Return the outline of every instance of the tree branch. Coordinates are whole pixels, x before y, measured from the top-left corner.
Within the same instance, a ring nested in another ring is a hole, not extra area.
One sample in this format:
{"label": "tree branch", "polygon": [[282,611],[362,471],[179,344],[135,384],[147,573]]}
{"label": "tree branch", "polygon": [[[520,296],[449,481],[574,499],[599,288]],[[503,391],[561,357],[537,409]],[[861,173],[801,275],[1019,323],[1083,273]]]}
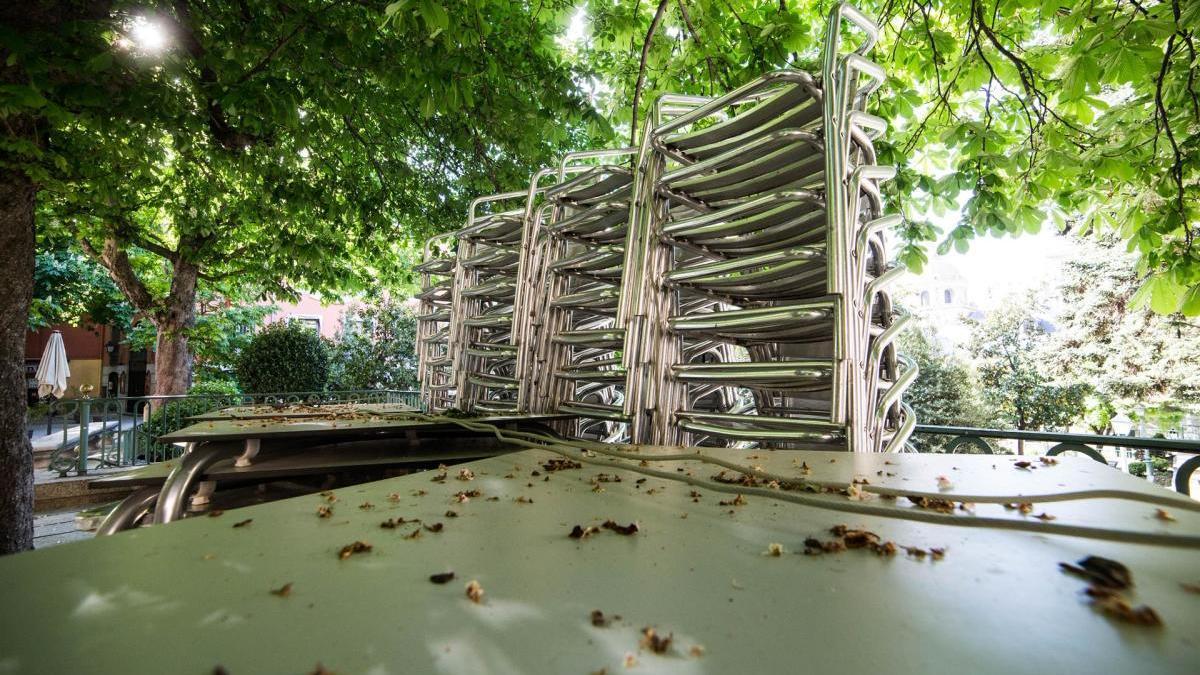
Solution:
{"label": "tree branch", "polygon": [[109,236],[104,240],[103,249],[98,251],[86,238],[78,237],[84,251],[104,267],[114,282],[136,310],[144,314],[152,315],[157,308],[158,304],[135,271],[127,254],[115,237]]}
{"label": "tree branch", "polygon": [[661,0],[657,8],[642,46],[639,70],[632,102],[633,106],[630,132],[631,136],[630,145],[636,145],[639,100],[644,84],[646,66],[651,45],[654,34],[664,15],[669,0]]}
{"label": "tree branch", "polygon": [[262,71],[287,43],[299,33],[305,26],[308,21],[302,21],[288,34],[276,42],[272,49],[259,61],[242,75],[236,82],[239,84],[246,82],[256,74]]}
{"label": "tree branch", "polygon": [[1172,150],[1173,160],[1170,169],[1170,174],[1175,186],[1176,197],[1173,207],[1177,212],[1189,246],[1192,238],[1192,233],[1188,223],[1184,203],[1185,189],[1183,181],[1183,157],[1173,131],[1163,97],[1163,90],[1165,81],[1175,49],[1175,39],[1178,34],[1172,34],[1168,40],[1159,73],[1156,79],[1155,99],[1156,119],[1160,130],[1165,133]]}
{"label": "tree branch", "polygon": [[678,0],[678,5],[683,20],[696,46],[704,55],[709,75],[709,94],[713,94],[713,86],[715,79],[715,68],[711,57],[707,52],[690,17],[684,0]]}
{"label": "tree branch", "polygon": [[358,143],[362,145],[369,160],[381,185],[381,189],[387,190],[387,183],[383,170],[370,145],[353,125],[349,115],[343,114],[341,117],[345,127],[350,134]]}
{"label": "tree branch", "polygon": [[269,136],[261,136],[238,130],[232,125],[224,108],[209,92],[218,89],[221,85],[215,71],[206,62],[207,52],[199,40],[193,27],[191,9],[188,0],[174,0],[174,16],[168,16],[182,45],[199,69],[199,80],[202,96],[206,102],[209,129],[215,140],[223,147],[233,152],[241,152],[251,145],[268,140]]}

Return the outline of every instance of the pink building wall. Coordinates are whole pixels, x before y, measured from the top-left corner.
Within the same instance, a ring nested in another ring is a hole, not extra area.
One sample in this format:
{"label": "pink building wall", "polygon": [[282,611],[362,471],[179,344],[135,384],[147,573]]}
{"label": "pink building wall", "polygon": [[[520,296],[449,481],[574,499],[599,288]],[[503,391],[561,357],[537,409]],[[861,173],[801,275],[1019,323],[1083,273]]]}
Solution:
{"label": "pink building wall", "polygon": [[338,333],[344,311],[350,307],[352,303],[337,303],[323,304],[319,298],[305,293],[298,303],[276,303],[278,311],[268,316],[266,322],[272,322],[290,319],[319,322],[319,332],[323,337],[332,338]]}

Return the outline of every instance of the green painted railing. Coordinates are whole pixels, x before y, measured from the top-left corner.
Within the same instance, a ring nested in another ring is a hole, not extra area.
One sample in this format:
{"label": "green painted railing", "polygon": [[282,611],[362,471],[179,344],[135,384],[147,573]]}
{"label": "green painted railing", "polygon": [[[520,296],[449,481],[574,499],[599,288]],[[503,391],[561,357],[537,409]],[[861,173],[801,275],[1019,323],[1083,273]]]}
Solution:
{"label": "green painted railing", "polygon": [[[233,406],[267,404],[311,403],[396,403],[419,407],[420,392],[405,390],[353,390],[349,391],[259,393],[236,395],[190,395],[65,399],[53,402],[44,413],[29,421],[30,433],[44,428],[46,436],[57,436],[60,440],[51,455],[49,468],[63,476],[73,472],[83,475],[90,470],[162,461],[176,457],[183,451],[179,446],[156,443],[155,437],[187,425],[185,418]],[[87,448],[86,452],[79,452],[79,448]]]}
{"label": "green painted railing", "polygon": [[945,452],[975,452],[993,455],[997,450],[987,439],[1041,442],[1051,445],[1043,454],[1053,456],[1068,452],[1077,452],[1105,464],[1111,463],[1098,448],[1109,447],[1138,451],[1147,467],[1147,479],[1153,478],[1153,464],[1150,460],[1150,450],[1173,456],[1182,455],[1184,460],[1175,464],[1172,482],[1175,490],[1183,494],[1190,494],[1191,477],[1200,467],[1200,441],[1192,440],[1036,431],[1004,430],[917,424],[913,434],[952,438],[943,447]]}

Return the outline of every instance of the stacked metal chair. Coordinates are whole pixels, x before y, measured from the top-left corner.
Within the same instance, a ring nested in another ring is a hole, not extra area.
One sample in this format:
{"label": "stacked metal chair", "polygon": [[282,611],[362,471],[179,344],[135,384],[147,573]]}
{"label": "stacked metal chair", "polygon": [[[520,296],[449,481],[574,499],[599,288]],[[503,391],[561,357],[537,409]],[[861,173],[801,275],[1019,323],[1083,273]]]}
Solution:
{"label": "stacked metal chair", "polygon": [[429,239],[425,244],[422,263],[415,268],[420,274],[421,289],[417,296],[419,301],[417,334],[418,378],[422,393],[422,403],[428,411],[442,411],[453,405],[456,384],[453,375],[453,360],[449,347],[449,340],[452,315],[451,309],[456,258],[453,243],[454,233],[446,233]]}
{"label": "stacked metal chair", "polygon": [[[522,250],[526,232],[524,203],[528,193],[523,190],[476,199],[472,204],[466,227],[457,233],[458,245],[453,290],[454,321],[451,325],[449,349],[453,359],[456,379],[457,408],[494,414],[516,412],[518,381],[515,372],[517,351],[513,340],[514,306],[520,281]],[[476,216],[477,209],[486,204],[495,210]]]}
{"label": "stacked metal chair", "polygon": [[[527,190],[477,199],[458,239],[453,281],[425,285],[421,297],[433,326],[449,290],[449,333],[427,330],[430,348],[422,347],[422,381],[431,402],[447,405],[445,372],[452,370],[456,405],[472,412],[571,413],[577,420],[566,433],[614,442],[894,450],[902,448],[916,420],[899,398],[916,375],[916,366],[896,353],[893,341],[905,322],[893,309],[886,287],[903,270],[889,264],[883,233],[898,217],[884,217],[879,186],[894,170],[876,165],[872,140],[886,129],[886,122],[863,111],[869,96],[884,80],[884,71],[866,58],[879,29],[848,4],[832,10],[820,77],[793,70],[773,72],[720,98],[671,95],[660,97],[646,122],[640,147],[569,155],[558,168],[537,173]],[[523,199],[525,208],[495,209],[477,218],[476,207]],[[844,21],[864,36],[853,50],[843,48]],[[446,272],[445,261],[430,258],[421,268],[426,275]]]}
{"label": "stacked metal chair", "polygon": [[[886,122],[863,111],[867,98],[884,80],[883,70],[865,58],[879,30],[851,6],[839,4],[831,14],[821,78],[798,71],[777,71],[644,132],[633,226],[640,230],[642,281],[630,284],[626,362],[629,379],[625,413],[631,418],[633,441],[658,444],[737,443],[875,451],[902,446],[914,420],[898,399],[916,374],[915,365],[897,356],[892,340],[905,322],[895,317],[886,287],[902,270],[889,266],[882,231],[898,219],[884,217],[878,183],[895,173],[892,168],[876,166],[872,138],[886,129]],[[865,37],[858,48],[842,55],[842,20],[860,28]],[[726,391],[715,406],[711,397],[714,390]]]}
{"label": "stacked metal chair", "polygon": [[534,412],[561,412],[579,416],[572,432],[582,437],[621,440],[627,435],[621,409],[624,398],[625,375],[619,354],[624,341],[624,331],[615,324],[624,265],[632,180],[631,161],[633,148],[572,155],[563,160],[559,183],[545,192],[549,211],[541,227],[543,235],[539,247],[543,264],[544,321],[539,331],[538,362],[530,372],[531,385],[528,409]]}

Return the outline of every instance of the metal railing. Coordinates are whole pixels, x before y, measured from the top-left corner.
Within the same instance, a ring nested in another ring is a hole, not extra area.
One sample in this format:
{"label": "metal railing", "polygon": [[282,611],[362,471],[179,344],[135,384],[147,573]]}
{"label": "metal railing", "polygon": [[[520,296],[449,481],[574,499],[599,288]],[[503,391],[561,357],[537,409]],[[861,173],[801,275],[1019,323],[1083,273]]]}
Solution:
{"label": "metal railing", "polygon": [[[1190,440],[1039,431],[1003,430],[917,424],[914,433],[920,436],[952,437],[942,447],[942,451],[949,453],[972,452],[995,455],[997,448],[986,439],[1032,442],[1050,446],[1042,452],[1032,453],[1053,456],[1068,452],[1077,452],[1103,464],[1116,465],[1099,448],[1123,449],[1138,454],[1146,469],[1146,478],[1153,481],[1154,469],[1150,452],[1154,451],[1171,456],[1173,468],[1172,485],[1176,491],[1189,496],[1193,474],[1200,468],[1200,440]],[[1186,458],[1180,462],[1175,461],[1177,454]]]}
{"label": "metal railing", "polygon": [[70,471],[84,476],[89,470],[136,465],[173,459],[183,451],[181,447],[156,442],[156,437],[187,425],[186,418],[233,406],[269,404],[394,403],[420,407],[420,392],[405,390],[350,390],[346,391],[257,393],[234,395],[207,394],[192,395],[62,399],[54,402],[42,413],[32,416],[28,421],[30,435],[45,429],[42,438],[57,437],[59,441],[51,452],[49,469],[65,477]]}

